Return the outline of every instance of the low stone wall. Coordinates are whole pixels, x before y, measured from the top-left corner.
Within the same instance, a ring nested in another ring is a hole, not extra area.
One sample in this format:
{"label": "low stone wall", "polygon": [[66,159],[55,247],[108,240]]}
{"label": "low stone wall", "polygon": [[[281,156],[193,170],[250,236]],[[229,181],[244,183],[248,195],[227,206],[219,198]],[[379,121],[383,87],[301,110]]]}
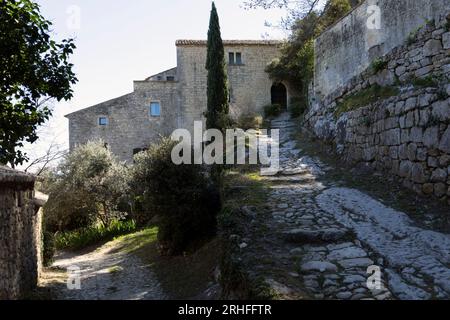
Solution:
{"label": "low stone wall", "polygon": [[34,176],[18,172],[5,167],[0,166],[0,300],[5,299],[17,299],[36,287],[38,280],[38,274],[40,269],[41,257],[41,212],[39,208],[42,203],[42,199],[37,201],[34,196],[34,186],[35,178]]}
{"label": "low stone wall", "polygon": [[[304,127],[322,139],[334,142],[336,146],[336,151],[352,163],[361,163],[373,169],[395,175],[401,180],[405,186],[421,194],[433,196],[450,202],[450,35],[448,28],[449,18],[430,22],[413,35],[409,43],[395,48],[388,54],[379,60],[383,68],[376,75],[372,67],[353,78],[345,87],[340,88],[321,101],[312,100],[310,108],[304,119]],[[345,99],[375,84],[398,88],[401,92],[396,96],[341,114],[335,112]],[[413,85],[420,78],[425,85]]]}

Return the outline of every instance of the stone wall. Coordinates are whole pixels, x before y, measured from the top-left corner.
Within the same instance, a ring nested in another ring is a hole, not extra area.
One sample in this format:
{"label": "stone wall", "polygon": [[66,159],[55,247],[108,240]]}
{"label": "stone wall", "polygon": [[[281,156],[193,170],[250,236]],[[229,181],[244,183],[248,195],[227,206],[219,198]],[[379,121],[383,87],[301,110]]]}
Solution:
{"label": "stone wall", "polygon": [[39,209],[41,202],[36,202],[34,195],[34,183],[35,179],[33,176],[17,172],[8,168],[0,166],[0,300],[5,299],[17,299],[36,287],[38,279],[41,261],[41,233],[42,213]]}
{"label": "stone wall", "polygon": [[[370,65],[374,58],[385,55],[397,46],[402,45],[412,32],[429,20],[439,20],[440,14],[450,11],[450,0],[366,0],[352,12],[316,39],[315,46],[316,55],[315,60],[314,90],[317,96],[323,98],[340,87],[345,86],[350,79],[363,71]],[[368,21],[372,22],[376,13],[370,9],[371,5],[377,5],[380,9],[380,29],[374,29],[367,26]]]}
{"label": "stone wall", "polygon": [[[134,81],[134,92],[126,95],[68,115],[69,121],[69,139],[71,151],[77,144],[83,144],[91,140],[103,139],[113,153],[121,160],[130,161],[133,156],[133,150],[145,148],[158,139],[160,134],[166,135],[170,134],[177,124],[177,107],[178,103],[177,92],[177,82],[171,81]],[[150,115],[150,102],[160,102],[162,116],[154,117]],[[101,126],[98,121],[99,117],[106,117],[109,125]]]}
{"label": "stone wall", "polygon": [[[363,164],[373,169],[397,176],[405,186],[419,193],[450,201],[450,32],[448,28],[450,17],[432,21],[420,28],[408,42],[395,48],[381,58],[383,68],[376,73],[372,67],[367,68],[362,72],[349,80],[345,86],[340,87],[325,98],[313,100],[304,120],[304,125],[318,137],[335,143],[337,152],[341,154],[350,162]],[[369,104],[342,114],[337,113],[343,101],[375,85],[399,90],[398,94],[389,98]]]}

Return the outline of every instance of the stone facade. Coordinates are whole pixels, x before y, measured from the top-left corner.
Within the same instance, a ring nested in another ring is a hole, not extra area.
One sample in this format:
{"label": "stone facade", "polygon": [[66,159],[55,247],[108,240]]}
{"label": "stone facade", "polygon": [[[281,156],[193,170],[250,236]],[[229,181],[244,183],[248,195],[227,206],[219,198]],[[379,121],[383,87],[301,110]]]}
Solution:
{"label": "stone facade", "polygon": [[17,172],[8,168],[0,166],[0,300],[5,299],[17,299],[36,287],[42,262],[41,253],[41,235],[42,213],[40,208],[45,202],[45,197],[41,196],[35,199],[34,190],[34,176]]}
{"label": "stone facade", "polygon": [[[207,72],[205,68],[207,47],[206,41],[196,40],[178,40],[176,44],[177,52],[177,67],[152,76],[143,81],[135,81],[132,93],[68,115],[69,123],[70,149],[87,141],[102,138],[108,145],[114,154],[122,160],[131,161],[133,156],[133,150],[145,148],[161,135],[169,135],[174,129],[183,128],[193,131],[193,121],[204,120],[203,114],[206,109]],[[228,63],[228,73],[231,96],[231,113],[236,116],[242,112],[262,112],[264,106],[271,103],[271,88],[274,83],[265,71],[266,66],[279,55],[280,42],[276,41],[231,40],[224,41],[225,55],[228,62],[230,53],[240,53],[241,60],[234,63]],[[149,107],[151,102],[159,102],[161,107],[161,115],[157,117],[150,116]],[[99,117],[104,117],[108,119],[108,124],[104,126],[99,125]],[[290,89],[286,84],[288,97],[290,93]]]}
{"label": "stone facade", "polygon": [[[348,81],[369,67],[374,58],[385,55],[395,48],[403,44],[410,34],[415,32],[419,26],[424,25],[426,21],[439,20],[442,14],[450,11],[450,1],[446,0],[366,0],[348,15],[330,28],[316,39],[315,46],[315,67],[314,86],[316,95],[323,98],[339,88],[346,85]],[[373,9],[375,4],[379,9]],[[379,20],[377,16],[379,12]]]}
{"label": "stone facade", "polygon": [[[345,156],[348,161],[355,163],[362,163],[377,171],[382,171],[398,177],[405,186],[421,194],[450,200],[450,39],[448,9],[447,13],[441,12],[441,18],[429,22],[418,30],[402,45],[398,46],[381,58],[385,67],[377,73],[370,67],[358,74],[326,97],[321,99],[317,97],[311,101],[311,106],[304,120],[305,127],[321,138],[335,143],[338,152]],[[375,84],[399,88],[399,94],[394,96],[342,114],[335,114],[343,100]],[[423,79],[421,85],[419,79]]]}

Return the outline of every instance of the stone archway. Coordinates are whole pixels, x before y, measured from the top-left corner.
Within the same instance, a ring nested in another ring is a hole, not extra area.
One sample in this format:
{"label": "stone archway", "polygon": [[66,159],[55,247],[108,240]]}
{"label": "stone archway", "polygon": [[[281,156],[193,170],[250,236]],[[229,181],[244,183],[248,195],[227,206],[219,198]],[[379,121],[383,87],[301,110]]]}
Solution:
{"label": "stone archway", "polygon": [[271,88],[271,100],[272,104],[277,104],[281,105],[283,109],[287,109],[288,100],[287,93],[287,89],[285,85],[281,83],[275,83]]}

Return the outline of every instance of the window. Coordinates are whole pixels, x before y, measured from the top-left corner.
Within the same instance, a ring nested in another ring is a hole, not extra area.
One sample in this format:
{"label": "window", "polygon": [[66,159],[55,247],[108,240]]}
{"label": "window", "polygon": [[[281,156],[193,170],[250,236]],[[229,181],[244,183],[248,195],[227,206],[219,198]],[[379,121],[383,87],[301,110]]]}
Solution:
{"label": "window", "polygon": [[98,122],[98,123],[100,126],[104,126],[108,125],[108,121],[107,117],[99,117]]}
{"label": "window", "polygon": [[237,52],[236,55],[236,63],[237,65],[241,65],[242,63],[242,54],[239,52]]}
{"label": "window", "polygon": [[151,102],[150,107],[150,116],[155,117],[159,117],[161,114],[161,110],[160,103],[158,102]]}
{"label": "window", "polygon": [[229,64],[231,65],[235,64],[234,52],[233,54],[233,52],[229,52]]}
{"label": "window", "polygon": [[175,77],[173,76],[167,76],[166,79],[168,81],[175,81]]}
{"label": "window", "polygon": [[160,81],[162,80],[162,76],[157,76],[157,80]]}

